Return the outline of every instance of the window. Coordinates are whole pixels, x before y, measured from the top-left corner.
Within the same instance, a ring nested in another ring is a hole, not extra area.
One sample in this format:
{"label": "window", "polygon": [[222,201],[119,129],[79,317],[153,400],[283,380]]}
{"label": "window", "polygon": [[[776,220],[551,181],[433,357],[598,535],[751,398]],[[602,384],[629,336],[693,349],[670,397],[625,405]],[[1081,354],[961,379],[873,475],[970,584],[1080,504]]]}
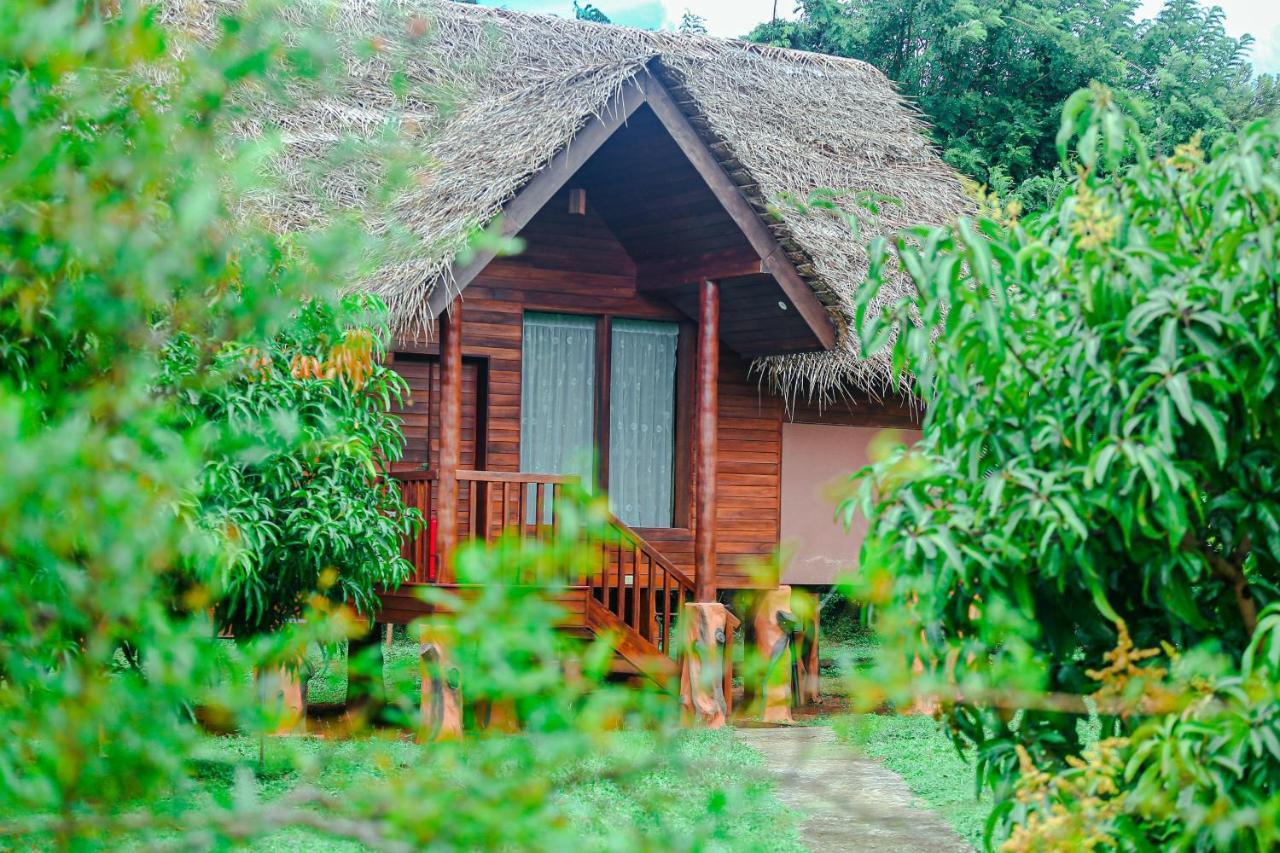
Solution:
{"label": "window", "polygon": [[[599,470],[607,473],[607,489],[612,510],[626,524],[641,527],[670,527],[675,525],[677,355],[680,332],[677,323],[528,312],[524,318],[521,396],[521,471],[569,474],[579,476],[587,487],[592,486],[597,452],[604,447]],[[607,341],[607,366],[603,349],[596,347],[598,334]]]}
{"label": "window", "polygon": [[608,493],[613,512],[628,525],[643,527],[671,527],[673,520],[673,507],[676,355],[679,330],[675,323],[618,319],[611,322]]}
{"label": "window", "polygon": [[595,420],[596,322],[594,318],[555,314],[527,313],[524,318],[522,363],[520,463],[522,471],[577,475],[589,489],[593,478]]}

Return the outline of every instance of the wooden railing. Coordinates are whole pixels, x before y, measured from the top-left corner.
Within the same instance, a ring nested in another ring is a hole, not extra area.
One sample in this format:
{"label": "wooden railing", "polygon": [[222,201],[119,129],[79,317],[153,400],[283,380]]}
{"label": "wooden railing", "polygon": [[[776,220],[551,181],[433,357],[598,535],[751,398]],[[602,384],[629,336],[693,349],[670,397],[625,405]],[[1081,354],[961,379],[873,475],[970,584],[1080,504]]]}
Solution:
{"label": "wooden railing", "polygon": [[419,510],[424,522],[416,534],[402,543],[401,555],[413,565],[414,571],[409,579],[409,583],[434,583],[438,575],[438,565],[436,549],[436,528],[434,514],[434,497],[436,477],[433,471],[414,471],[394,472],[392,476],[398,482],[402,498],[406,507]]}
{"label": "wooden railing", "polygon": [[[594,535],[586,544],[599,549],[600,561],[588,574],[563,579],[571,585],[586,586],[591,597],[644,639],[670,657],[676,652],[673,634],[676,618],[693,594],[693,581],[646,540],[613,515],[604,536]],[[523,538],[541,539],[555,534],[559,528],[556,506],[563,488],[578,478],[565,475],[459,470],[457,495],[460,537],[494,542],[506,532],[516,532]],[[416,567],[410,583],[435,583],[440,575],[434,518],[435,500],[439,498],[434,471],[395,472],[406,505],[421,511],[425,523],[417,535],[404,543],[401,554]],[[538,579],[513,577],[511,583],[535,583]]]}
{"label": "wooden railing", "polygon": [[673,633],[678,617],[687,601],[691,600],[694,585],[692,580],[642,537],[620,520],[612,516],[610,530],[598,544],[601,552],[600,571],[587,579],[588,593],[633,630],[669,657],[674,657],[677,650]]}

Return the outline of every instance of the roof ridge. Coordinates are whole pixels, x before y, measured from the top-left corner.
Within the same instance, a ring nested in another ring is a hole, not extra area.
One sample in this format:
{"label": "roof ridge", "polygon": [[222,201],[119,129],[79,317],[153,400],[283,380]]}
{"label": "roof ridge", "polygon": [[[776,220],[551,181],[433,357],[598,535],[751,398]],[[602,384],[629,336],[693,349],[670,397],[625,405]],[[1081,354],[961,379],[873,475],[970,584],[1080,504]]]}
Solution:
{"label": "roof ridge", "polygon": [[461,16],[486,17],[513,21],[536,21],[549,26],[565,29],[594,28],[601,31],[612,30],[655,42],[656,54],[667,53],[663,48],[669,44],[674,51],[680,42],[699,45],[717,50],[731,49],[739,53],[755,54],[768,59],[782,60],[804,65],[882,74],[877,68],[861,60],[748,41],[742,38],[715,36],[669,30],[652,30],[628,25],[563,18],[555,15],[455,2],[451,0],[428,0],[442,9],[447,2],[449,13]]}

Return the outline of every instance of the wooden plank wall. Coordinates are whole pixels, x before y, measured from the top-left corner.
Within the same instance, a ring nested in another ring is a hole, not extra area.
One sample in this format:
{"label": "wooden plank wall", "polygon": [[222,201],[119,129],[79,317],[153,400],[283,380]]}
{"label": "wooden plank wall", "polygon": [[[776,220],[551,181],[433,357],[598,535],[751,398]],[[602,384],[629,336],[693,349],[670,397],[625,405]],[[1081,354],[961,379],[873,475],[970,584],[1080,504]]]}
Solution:
{"label": "wooden plank wall", "polygon": [[[524,229],[525,251],[517,257],[494,260],[466,289],[463,300],[463,349],[466,359],[485,359],[484,384],[487,390],[484,461],[490,471],[519,471],[520,389],[523,312],[529,310],[671,320],[686,319],[672,305],[635,292],[635,264],[588,201],[587,215],[570,215],[566,190],[554,198]],[[776,574],[753,577],[746,566],[769,557],[778,544],[780,516],[779,498],[783,407],[779,399],[764,395],[748,374],[748,364],[725,347],[721,359],[718,533],[719,577],[722,588],[776,586]],[[639,531],[688,574],[693,575],[691,528]],[[434,346],[402,342],[398,348],[403,353],[434,353]],[[395,367],[410,363],[405,356],[396,355]],[[691,484],[686,477],[676,488],[689,489]],[[691,363],[679,365],[681,370],[694,370]]]}

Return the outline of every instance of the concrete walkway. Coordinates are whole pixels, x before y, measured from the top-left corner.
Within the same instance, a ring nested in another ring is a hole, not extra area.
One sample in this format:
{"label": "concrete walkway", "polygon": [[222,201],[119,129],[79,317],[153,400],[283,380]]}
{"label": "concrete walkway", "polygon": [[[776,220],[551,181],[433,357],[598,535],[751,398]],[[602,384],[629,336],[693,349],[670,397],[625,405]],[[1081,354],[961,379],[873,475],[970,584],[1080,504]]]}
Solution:
{"label": "concrete walkway", "polygon": [[901,777],[876,761],[858,757],[852,750],[838,742],[832,729],[826,726],[801,726],[777,728],[737,728],[737,739],[762,753],[767,771],[774,777],[778,799],[802,815],[799,833],[805,844],[816,853],[831,851],[889,851],[893,853],[957,851],[973,850],[941,817],[922,809]]}

